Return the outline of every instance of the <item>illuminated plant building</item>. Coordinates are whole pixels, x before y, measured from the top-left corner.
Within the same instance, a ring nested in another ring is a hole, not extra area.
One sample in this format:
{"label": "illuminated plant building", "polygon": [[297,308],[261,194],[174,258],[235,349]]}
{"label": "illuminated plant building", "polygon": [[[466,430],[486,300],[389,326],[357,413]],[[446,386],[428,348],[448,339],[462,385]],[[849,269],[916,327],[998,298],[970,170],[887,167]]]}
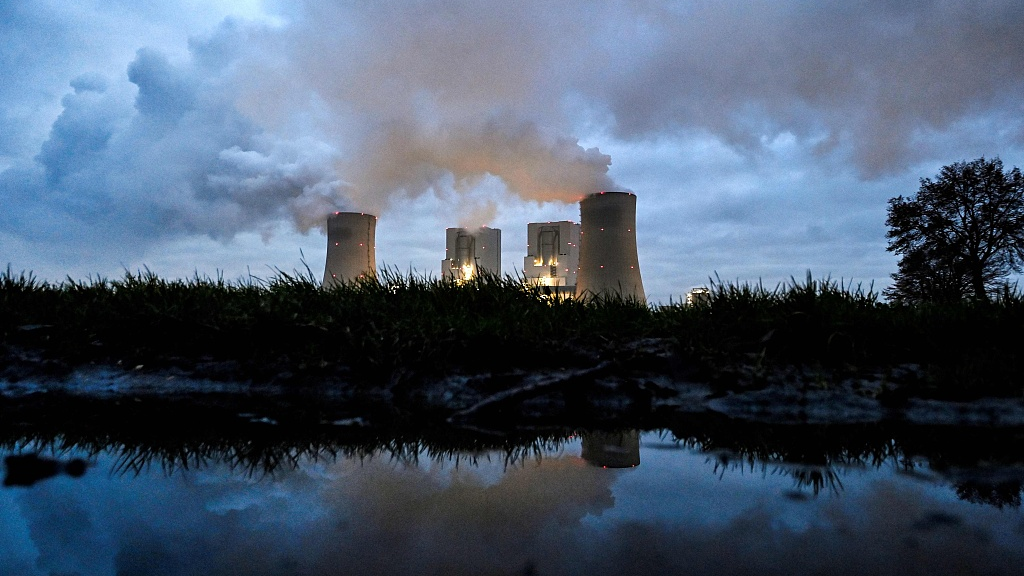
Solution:
{"label": "illuminated plant building", "polygon": [[526,283],[533,285],[551,287],[555,293],[571,295],[575,292],[578,265],[579,265],[580,224],[568,221],[540,223],[528,223],[527,254],[524,260],[523,270]]}
{"label": "illuminated plant building", "polygon": [[467,281],[484,272],[501,275],[501,229],[482,227],[477,229],[457,228],[446,228],[446,257],[441,264],[443,278],[453,278],[459,282]]}

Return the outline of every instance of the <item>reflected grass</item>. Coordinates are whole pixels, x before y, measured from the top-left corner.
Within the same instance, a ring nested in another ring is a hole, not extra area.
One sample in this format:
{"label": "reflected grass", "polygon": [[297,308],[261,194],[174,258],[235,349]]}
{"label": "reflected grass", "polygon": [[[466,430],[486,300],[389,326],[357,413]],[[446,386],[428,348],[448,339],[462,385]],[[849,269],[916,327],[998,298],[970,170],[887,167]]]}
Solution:
{"label": "reflected grass", "polygon": [[1024,488],[1024,430],[1017,428],[926,426],[894,422],[868,424],[818,425],[772,424],[739,421],[711,414],[677,420],[665,429],[679,446],[707,454],[715,473],[742,472],[783,475],[793,478],[795,490],[808,490],[816,497],[821,491],[837,494],[842,491],[842,476],[849,470],[889,468],[898,473],[917,477],[927,470],[926,477],[937,475],[949,482],[960,497],[971,502],[999,507],[1018,507]]}
{"label": "reflected grass", "polygon": [[497,456],[506,468],[521,466],[531,461],[540,461],[543,455],[558,451],[575,436],[572,431],[554,431],[541,434],[527,433],[499,438],[448,430],[424,434],[402,431],[373,429],[363,431],[308,428],[304,431],[284,430],[271,426],[257,427],[246,426],[223,430],[219,433],[198,435],[168,433],[161,435],[149,434],[138,430],[114,432],[102,435],[37,433],[28,435],[10,436],[0,440],[0,453],[39,453],[60,459],[71,455],[93,459],[102,454],[111,454],[114,459],[113,474],[134,477],[156,469],[168,476],[182,472],[201,471],[224,465],[234,474],[247,478],[257,479],[299,469],[303,465],[319,462],[333,463],[341,459],[369,460],[383,458],[403,465],[417,466],[424,462],[476,465]]}
{"label": "reflected grass", "polygon": [[[343,429],[333,426],[288,427],[250,424],[232,425],[197,432],[185,429],[155,434],[147,430],[115,427],[75,433],[35,431],[27,434],[9,430],[0,435],[0,453],[36,452],[54,458],[113,456],[113,474],[133,477],[157,470],[165,475],[226,468],[234,475],[255,480],[299,469],[312,463],[353,459],[363,461],[384,459],[412,468],[427,463],[472,467],[497,460],[507,469],[541,461],[548,455],[561,454],[580,437],[614,435],[619,429],[583,430],[510,431],[503,435],[478,433],[458,428],[423,430],[375,427]],[[908,475],[921,475],[933,482],[935,473],[946,480],[961,499],[979,504],[1013,508],[1019,507],[1024,483],[1024,437],[1019,430],[978,429],[960,430],[884,425],[831,426],[737,423],[721,417],[692,418],[657,432],[676,447],[707,455],[710,473],[721,478],[730,473],[749,473],[792,478],[794,492],[785,496],[842,494],[844,476],[849,470],[889,468]],[[640,468],[645,464],[641,445]],[[635,430],[626,435],[639,439]]]}

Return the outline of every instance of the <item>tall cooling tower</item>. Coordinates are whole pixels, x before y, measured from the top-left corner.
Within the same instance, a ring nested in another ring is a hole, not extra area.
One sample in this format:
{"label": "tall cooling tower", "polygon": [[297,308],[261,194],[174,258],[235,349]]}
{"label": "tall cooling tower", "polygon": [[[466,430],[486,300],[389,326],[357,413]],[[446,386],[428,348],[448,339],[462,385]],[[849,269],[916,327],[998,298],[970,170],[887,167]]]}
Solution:
{"label": "tall cooling tower", "polygon": [[636,218],[636,195],[625,192],[600,192],[586,197],[580,201],[581,229],[579,267],[575,294],[577,298],[612,297],[618,296],[627,299],[636,299],[642,302],[646,301],[639,267],[635,228]]}
{"label": "tall cooling tower", "polygon": [[441,264],[443,278],[455,278],[458,281],[470,280],[480,272],[486,272],[501,275],[501,230],[494,228],[482,227],[478,229],[456,228],[446,228],[446,257]]}
{"label": "tall cooling tower", "polygon": [[328,246],[323,284],[323,287],[327,288],[376,274],[375,265],[375,228],[377,219],[374,215],[350,212],[336,212],[328,217],[327,225],[328,237]]}

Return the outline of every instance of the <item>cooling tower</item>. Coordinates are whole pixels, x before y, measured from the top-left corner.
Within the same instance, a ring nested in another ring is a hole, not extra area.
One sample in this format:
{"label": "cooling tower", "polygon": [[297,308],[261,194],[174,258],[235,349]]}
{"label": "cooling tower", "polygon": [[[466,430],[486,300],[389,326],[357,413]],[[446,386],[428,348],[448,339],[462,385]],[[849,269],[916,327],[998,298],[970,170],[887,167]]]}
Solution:
{"label": "cooling tower", "polygon": [[586,197],[580,201],[581,227],[579,266],[575,294],[577,298],[616,297],[646,301],[639,266],[635,229],[636,215],[636,195],[625,192],[600,192]]}
{"label": "cooling tower", "polygon": [[483,227],[474,230],[463,228],[446,228],[446,257],[441,264],[443,278],[453,278],[459,281],[469,280],[481,272],[486,272],[501,275],[501,229]]}
{"label": "cooling tower", "polygon": [[376,274],[375,267],[375,228],[377,219],[374,215],[350,212],[336,212],[327,218],[328,246],[323,286],[327,288]]}
{"label": "cooling tower", "polygon": [[553,287],[556,293],[572,295],[575,290],[579,258],[580,224],[569,221],[529,223],[527,234],[527,255],[524,260],[523,270],[526,283],[539,286]]}

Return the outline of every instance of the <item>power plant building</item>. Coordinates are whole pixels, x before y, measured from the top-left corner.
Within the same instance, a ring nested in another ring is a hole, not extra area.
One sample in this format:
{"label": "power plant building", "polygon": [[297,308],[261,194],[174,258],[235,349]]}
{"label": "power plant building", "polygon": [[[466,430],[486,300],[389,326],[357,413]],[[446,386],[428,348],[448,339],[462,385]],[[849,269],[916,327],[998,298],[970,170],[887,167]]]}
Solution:
{"label": "power plant building", "polygon": [[501,275],[501,229],[482,227],[477,229],[457,228],[446,228],[446,258],[441,262],[442,278],[453,278],[459,282],[470,280],[482,272]]}
{"label": "power plant building", "polygon": [[538,286],[553,287],[557,292],[571,295],[575,292],[580,249],[580,224],[569,221],[558,221],[542,223],[529,223],[527,237],[527,255],[524,260],[523,270],[526,283]]}
{"label": "power plant building", "polygon": [[325,270],[322,286],[328,288],[367,277],[375,276],[375,230],[377,219],[375,215],[351,212],[336,212],[327,218],[328,245]]}
{"label": "power plant building", "polygon": [[[646,301],[639,265],[636,236],[636,197],[633,193],[605,191],[589,195],[580,201],[580,223],[565,221],[527,223],[527,255],[524,260],[524,281],[529,284],[552,288],[553,293],[584,299],[611,297]],[[327,218],[328,249],[322,286],[328,288],[376,275],[375,236],[377,216],[354,212],[336,212]],[[442,278],[463,282],[484,273],[501,275],[501,229],[487,227],[473,228],[446,228],[446,252],[441,264]],[[686,298],[691,304],[709,297],[706,291],[695,290]]]}
{"label": "power plant building", "polygon": [[685,298],[686,305],[691,306],[710,303],[711,297],[711,291],[706,287],[696,287],[688,291]]}
{"label": "power plant building", "polygon": [[646,302],[639,266],[636,237],[636,195],[626,192],[599,192],[588,196],[580,201],[581,227],[579,266],[575,294],[576,298],[618,297]]}

